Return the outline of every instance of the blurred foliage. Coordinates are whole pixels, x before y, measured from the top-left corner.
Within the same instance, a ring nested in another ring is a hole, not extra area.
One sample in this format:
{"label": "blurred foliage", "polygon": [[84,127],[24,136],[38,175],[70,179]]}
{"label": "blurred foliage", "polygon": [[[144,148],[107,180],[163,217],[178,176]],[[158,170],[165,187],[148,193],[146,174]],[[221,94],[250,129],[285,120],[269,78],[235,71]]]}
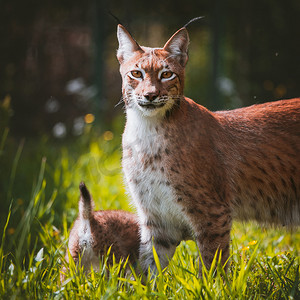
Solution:
{"label": "blurred foliage", "polygon": [[61,137],[79,134],[75,129],[82,117],[89,113],[95,114],[97,123],[108,124],[117,115],[121,113],[121,108],[113,108],[121,96],[121,82],[115,53],[117,48],[116,23],[107,12],[112,11],[129,29],[139,43],[151,46],[162,46],[171,35],[191,18],[201,15],[206,16],[202,21],[192,24],[188,27],[191,38],[190,53],[190,61],[187,67],[186,94],[209,108],[231,108],[266,101],[299,96],[299,40],[298,36],[300,5],[298,0],[282,1],[257,0],[201,1],[186,0],[183,4],[180,0],[152,1],[150,5],[134,0],[123,1],[111,0],[71,1],[1,0],[0,5],[0,33],[2,37],[0,48],[0,100],[10,94],[13,111],[12,133],[19,136],[42,135],[57,130],[62,133]]}
{"label": "blurred foliage", "polygon": [[[10,96],[7,95],[3,100],[4,101],[0,101],[0,137],[3,136],[3,138],[5,138],[5,131],[8,130],[9,125],[9,121],[13,113],[12,109],[11,108],[11,100]],[[3,140],[2,145],[4,142],[4,140]]]}
{"label": "blurred foliage", "polygon": [[[1,170],[0,175],[0,196],[2,208],[0,212],[0,229],[2,231],[10,205],[12,205],[12,214],[10,220],[10,237],[14,233],[14,238],[5,246],[14,247],[15,242],[19,239],[26,222],[32,236],[37,236],[40,225],[50,221],[58,227],[62,227],[63,215],[67,220],[68,228],[73,221],[77,213],[77,204],[79,197],[79,184],[83,179],[90,189],[95,200],[97,209],[130,209],[129,205],[125,196],[120,164],[120,143],[121,131],[120,127],[121,121],[117,120],[112,124],[111,131],[100,132],[93,124],[85,124],[83,135],[76,139],[68,139],[60,141],[54,140],[45,136],[40,140],[30,139],[17,140],[4,132],[2,139],[3,143],[0,155]],[[30,241],[35,244],[35,238]],[[28,220],[27,216],[31,216]]]}

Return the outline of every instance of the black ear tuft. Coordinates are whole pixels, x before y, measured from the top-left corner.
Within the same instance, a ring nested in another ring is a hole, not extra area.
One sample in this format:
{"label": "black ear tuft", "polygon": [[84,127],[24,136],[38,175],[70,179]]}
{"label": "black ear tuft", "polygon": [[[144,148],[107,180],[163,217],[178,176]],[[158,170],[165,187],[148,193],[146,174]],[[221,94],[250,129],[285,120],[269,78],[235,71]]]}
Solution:
{"label": "black ear tuft", "polygon": [[192,23],[199,20],[204,18],[204,16],[199,16],[201,17],[196,17],[188,21],[183,27],[186,28]]}
{"label": "black ear tuft", "polygon": [[108,14],[114,19],[115,19],[115,20],[117,23],[117,25],[120,25],[118,24],[123,25],[121,21],[120,21],[118,17],[115,16],[112,12],[108,10]]}

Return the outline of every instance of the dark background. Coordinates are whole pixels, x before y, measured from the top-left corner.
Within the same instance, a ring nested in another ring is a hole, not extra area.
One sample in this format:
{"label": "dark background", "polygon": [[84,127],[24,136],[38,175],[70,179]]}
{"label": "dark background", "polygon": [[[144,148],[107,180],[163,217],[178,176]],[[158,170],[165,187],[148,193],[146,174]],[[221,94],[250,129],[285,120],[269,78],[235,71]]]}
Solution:
{"label": "dark background", "polygon": [[[118,17],[141,45],[161,47],[172,34],[190,19],[197,16],[206,16],[203,20],[194,23],[189,26],[190,40],[190,60],[187,66],[185,95],[211,109],[225,109],[285,98],[299,97],[300,91],[300,40],[299,36],[300,20],[300,0],[232,0],[226,1],[214,0],[193,1],[189,0],[115,1],[70,0],[54,1],[46,0],[42,1],[0,0],[0,119],[0,125],[8,119],[7,112],[11,117],[9,126],[13,135],[38,137],[44,134],[55,134],[54,127],[58,124],[62,125],[65,131],[62,137],[80,134],[80,123],[86,114],[91,113],[96,116],[96,122],[106,128],[114,118],[122,113],[122,106],[115,107],[121,97],[121,81],[115,56],[117,47],[116,30],[116,21],[108,14],[109,10]],[[10,105],[11,109],[4,111]]]}

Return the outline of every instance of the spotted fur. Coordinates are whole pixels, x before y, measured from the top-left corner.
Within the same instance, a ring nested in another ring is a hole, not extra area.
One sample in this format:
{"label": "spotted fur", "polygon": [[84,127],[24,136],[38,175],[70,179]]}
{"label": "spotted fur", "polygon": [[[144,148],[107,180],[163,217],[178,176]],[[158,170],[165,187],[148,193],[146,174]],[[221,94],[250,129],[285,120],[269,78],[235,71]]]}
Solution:
{"label": "spotted fur", "polygon": [[128,189],[138,213],[141,233],[140,262],[145,272],[149,265],[155,272],[155,266],[152,250],[153,243],[164,269],[180,241],[188,239],[196,239],[205,265],[209,267],[217,250],[222,250],[222,261],[224,265],[229,257],[230,232],[233,217],[242,220],[255,220],[260,222],[279,225],[296,226],[300,225],[300,98],[267,103],[230,111],[212,112],[183,96],[185,65],[187,61],[187,51],[189,40],[187,30],[183,28],[176,32],[162,48],[151,48],[139,46],[122,25],[118,25],[119,48],[117,55],[123,82],[122,88],[126,109],[127,120],[123,136],[123,169]]}

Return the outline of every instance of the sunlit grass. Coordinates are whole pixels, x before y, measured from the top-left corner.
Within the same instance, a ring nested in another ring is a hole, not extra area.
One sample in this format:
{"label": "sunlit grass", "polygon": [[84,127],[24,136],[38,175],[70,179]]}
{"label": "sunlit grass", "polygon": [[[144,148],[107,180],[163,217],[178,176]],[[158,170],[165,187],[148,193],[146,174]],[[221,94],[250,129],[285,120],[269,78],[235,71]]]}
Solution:
{"label": "sunlit grass", "polygon": [[5,145],[1,145],[3,159],[11,162],[7,186],[10,190],[3,192],[7,206],[2,223],[0,255],[0,298],[6,299],[191,299],[300,299],[299,258],[300,230],[286,231],[282,229],[263,228],[259,225],[246,223],[234,223],[232,233],[232,245],[228,272],[225,274],[220,263],[220,258],[216,256],[214,262],[215,268],[208,270],[202,269],[202,278],[199,277],[199,262],[197,245],[191,241],[181,243],[169,265],[165,270],[161,270],[157,258],[158,275],[144,280],[132,269],[131,273],[127,271],[127,261],[115,262],[113,266],[107,266],[105,257],[99,261],[99,271],[86,274],[71,261],[64,281],[60,282],[60,271],[65,262],[64,258],[69,229],[77,214],[77,205],[79,194],[78,186],[81,180],[85,181],[93,195],[97,209],[121,209],[132,210],[125,192],[120,165],[120,139],[109,131],[101,135],[88,133],[75,143],[60,146],[53,156],[52,147],[38,146],[36,151],[43,152],[34,163],[38,166],[36,174],[32,174],[31,193],[18,194],[16,187],[20,187],[19,181],[22,176],[30,176],[26,172],[27,161],[26,143],[18,147],[13,155],[5,151]]}

